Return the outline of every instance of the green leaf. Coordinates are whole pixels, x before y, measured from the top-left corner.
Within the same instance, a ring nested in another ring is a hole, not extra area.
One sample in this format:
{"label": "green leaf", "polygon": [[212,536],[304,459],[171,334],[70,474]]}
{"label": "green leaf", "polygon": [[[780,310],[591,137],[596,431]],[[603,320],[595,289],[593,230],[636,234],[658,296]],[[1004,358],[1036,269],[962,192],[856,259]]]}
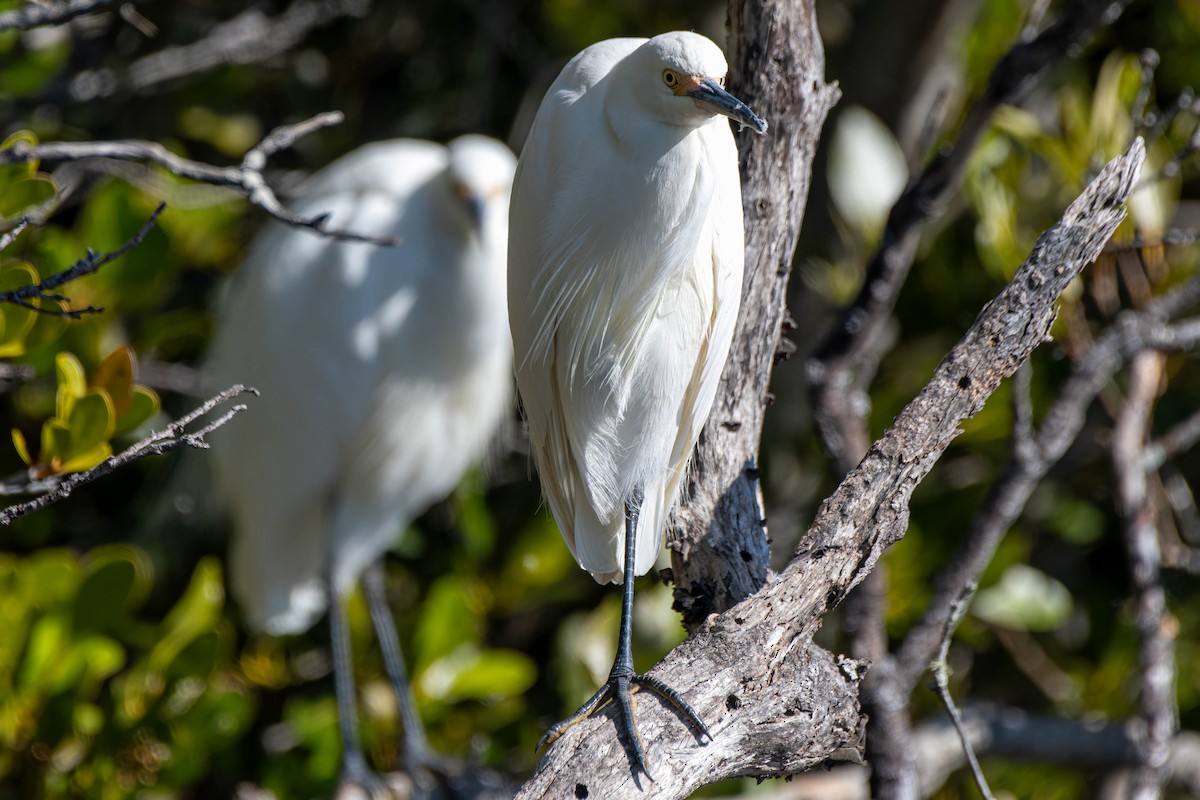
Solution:
{"label": "green leaf", "polygon": [[126,413],[117,420],[114,435],[123,435],[134,431],[158,412],[161,407],[161,402],[157,394],[150,388],[139,385],[134,385],[131,390]]}
{"label": "green leaf", "polygon": [[[0,357],[9,358],[25,354],[25,337],[36,322],[36,312],[31,309],[11,304],[5,303],[0,308]],[[0,269],[0,291],[9,291],[39,282],[38,272],[33,266],[25,262],[15,262]]]}
{"label": "green leaf", "polygon": [[177,656],[198,637],[212,630],[219,621],[224,602],[224,589],[220,563],[217,559],[209,557],[201,560],[193,574],[191,582],[181,598],[162,623],[158,640],[148,657],[148,668],[157,673],[164,673]]}
{"label": "green leaf", "polygon": [[70,436],[70,456],[74,457],[81,453],[93,450],[98,445],[107,442],[113,434],[116,416],[113,401],[104,389],[91,389],[75,402],[67,419]]}
{"label": "green leaf", "polygon": [[1106,528],[1106,519],[1104,513],[1092,503],[1064,494],[1058,495],[1050,514],[1049,522],[1054,531],[1065,540],[1076,545],[1089,545],[1104,535]]}
{"label": "green leaf", "polygon": [[32,466],[33,462],[29,452],[26,440],[22,432],[18,428],[13,428],[11,434],[15,450],[24,463],[28,466]]}
{"label": "green leaf", "polygon": [[1038,631],[1051,631],[1060,628],[1068,619],[1073,604],[1069,590],[1060,582],[1038,570],[1023,564],[1013,564],[1005,570],[998,583],[978,592],[971,609],[975,616],[988,622],[1015,630]]}
{"label": "green leaf", "polygon": [[106,442],[84,451],[72,454],[70,458],[62,461],[58,468],[59,473],[83,472],[93,468],[112,456],[112,447]]}
{"label": "green leaf", "polygon": [[70,444],[70,434],[66,425],[61,419],[52,418],[43,422],[39,460],[43,463],[51,465],[56,461],[60,464],[67,455]]}
{"label": "green leaf", "polygon": [[532,685],[537,675],[537,667],[527,655],[511,650],[480,650],[468,644],[431,665],[420,677],[420,687],[432,696],[444,702],[475,700],[490,702],[520,695]]}
{"label": "green leaf", "polygon": [[102,730],[104,722],[104,713],[101,707],[94,704],[81,702],[75,706],[72,724],[76,731],[86,736],[94,736]]}
{"label": "green leaf", "polygon": [[61,614],[48,614],[37,618],[30,631],[26,652],[19,679],[19,686],[34,689],[49,689],[59,684],[67,665],[70,648],[69,629],[65,619]]}
{"label": "green leaf", "polygon": [[76,593],[83,576],[83,572],[78,556],[66,550],[54,548],[38,551],[22,562],[21,573],[23,585],[21,591],[23,596],[37,609],[46,610],[57,604],[66,602]]}
{"label": "green leaf", "polygon": [[118,673],[126,664],[126,653],[124,647],[112,638],[104,636],[91,636],[78,642],[75,648],[83,657],[87,679],[91,684],[90,688],[94,690],[100,683]]}
{"label": "green leaf", "polygon": [[68,352],[60,352],[55,357],[55,365],[58,388],[56,411],[56,416],[62,420],[68,419],[72,407],[75,401],[84,395],[87,389],[86,377],[83,367],[78,358]]}
{"label": "green leaf", "polygon": [[[39,144],[39,137],[31,130],[19,130],[8,136],[0,145],[0,150],[9,149],[21,141],[32,146]],[[22,162],[8,166],[5,170],[12,170],[18,175],[27,175],[37,173],[39,161]]]}
{"label": "green leaf", "polygon": [[73,628],[77,633],[86,634],[106,632],[123,623],[137,576],[137,568],[131,561],[114,559],[90,568],[73,603]]}
{"label": "green leaf", "polygon": [[427,664],[450,653],[464,643],[479,643],[481,636],[479,629],[481,615],[471,602],[473,596],[478,596],[480,589],[473,581],[457,576],[447,576],[437,580],[433,585],[423,606],[418,626],[414,636],[415,660],[418,665]]}
{"label": "green leaf", "polygon": [[35,206],[57,195],[58,187],[50,176],[42,174],[30,174],[6,183],[4,190],[0,195],[0,218],[13,219]]}

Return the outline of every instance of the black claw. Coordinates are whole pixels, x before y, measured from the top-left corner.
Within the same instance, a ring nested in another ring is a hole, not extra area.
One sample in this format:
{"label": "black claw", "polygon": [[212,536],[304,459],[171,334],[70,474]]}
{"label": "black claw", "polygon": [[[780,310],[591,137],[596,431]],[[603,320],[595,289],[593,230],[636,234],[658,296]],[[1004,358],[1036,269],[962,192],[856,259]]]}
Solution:
{"label": "black claw", "polygon": [[652,691],[668,702],[678,714],[699,734],[701,739],[713,740],[713,736],[701,718],[679,693],[659,679],[649,675],[635,675],[631,680],[640,687],[644,687]]}
{"label": "black claw", "polygon": [[703,745],[714,738],[699,716],[680,694],[662,681],[649,675],[635,675],[629,676],[613,676],[573,715],[551,727],[538,742],[535,752],[552,744],[571,727],[590,716],[599,709],[611,703],[616,706],[619,719],[615,720],[619,739],[626,750],[635,774],[640,771],[653,781],[636,720],[636,702],[633,697],[632,689],[646,689],[659,696],[687,723],[695,730]]}

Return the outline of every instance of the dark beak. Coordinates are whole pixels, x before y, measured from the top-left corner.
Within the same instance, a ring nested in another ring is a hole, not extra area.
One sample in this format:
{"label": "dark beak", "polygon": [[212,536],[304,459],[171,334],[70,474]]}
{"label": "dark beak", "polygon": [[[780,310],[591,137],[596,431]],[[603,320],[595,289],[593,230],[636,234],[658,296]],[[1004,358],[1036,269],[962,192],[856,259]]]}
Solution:
{"label": "dark beak", "polygon": [[760,135],[765,133],[767,129],[767,123],[758,117],[751,108],[728,92],[713,79],[705,79],[700,82],[699,87],[687,93],[697,101],[710,105],[715,111],[732,119],[742,126],[750,126]]}
{"label": "dark beak", "polygon": [[476,228],[482,228],[485,212],[485,198],[475,195],[470,195],[464,199],[467,209],[469,215]]}

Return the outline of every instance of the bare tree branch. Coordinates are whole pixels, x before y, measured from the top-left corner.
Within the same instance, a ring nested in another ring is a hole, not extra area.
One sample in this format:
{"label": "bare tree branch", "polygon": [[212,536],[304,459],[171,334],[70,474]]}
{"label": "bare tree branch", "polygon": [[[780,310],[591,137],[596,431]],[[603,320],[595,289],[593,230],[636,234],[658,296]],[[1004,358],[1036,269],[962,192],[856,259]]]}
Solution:
{"label": "bare tree branch", "polygon": [[931,665],[936,690],[947,710],[976,783],[985,800],[993,800],[992,793],[965,728],[962,718],[949,689],[949,675],[948,654],[954,631],[968,608],[968,602],[976,587],[971,585],[956,602],[951,611],[937,656]]}
{"label": "bare tree branch", "polygon": [[80,15],[102,10],[112,4],[113,0],[58,0],[54,2],[35,2],[27,0],[24,4],[12,10],[0,14],[0,32],[11,30],[29,30],[37,27],[62,24]]}
{"label": "bare tree branch", "polygon": [[1165,355],[1147,350],[1133,360],[1128,396],[1114,427],[1112,441],[1112,459],[1117,478],[1119,508],[1125,524],[1125,535],[1133,588],[1134,619],[1139,641],[1140,692],[1139,701],[1144,737],[1137,764],[1131,773],[1131,800],[1156,800],[1161,796],[1170,746],[1177,724],[1173,638],[1161,578],[1161,557],[1154,509],[1149,499],[1143,453],[1153,407],[1165,366]]}
{"label": "bare tree branch", "polygon": [[[963,708],[964,728],[976,753],[1022,763],[1043,763],[1091,771],[1135,766],[1138,756],[1138,739],[1128,724],[1101,721],[1081,722],[1031,713],[1023,710],[976,705]],[[915,724],[909,747],[916,755],[920,797],[928,797],[941,788],[952,773],[966,766],[966,758],[950,719],[938,718]],[[778,785],[775,791],[763,795],[761,800],[870,800],[867,766],[837,766],[831,772],[815,771]],[[1200,796],[1200,734],[1185,730],[1171,740],[1167,772],[1168,786],[1186,796]]]}
{"label": "bare tree branch", "polygon": [[19,236],[31,223],[31,219],[27,216],[21,216],[12,221],[12,227],[0,235],[0,250],[5,249],[13,243]]}
{"label": "bare tree branch", "polygon": [[109,68],[82,71],[72,78],[69,85],[69,94],[76,102],[91,102],[125,92],[148,94],[172,82],[231,64],[253,64],[268,61],[294,48],[312,31],[342,17],[362,17],[366,12],[370,0],[296,0],[277,17],[268,17],[258,8],[247,9],[235,17],[217,25],[201,40],[184,45],[172,46],[137,60],[121,73]]}
{"label": "bare tree branch", "polygon": [[1147,445],[1142,456],[1142,466],[1148,471],[1156,471],[1167,461],[1187,451],[1200,440],[1200,409],[1182,421],[1173,427],[1160,437]]}
{"label": "bare tree branch", "polygon": [[78,319],[87,314],[100,313],[104,309],[90,306],[80,309],[48,309],[30,302],[34,300],[52,301],[58,303],[70,303],[69,298],[61,294],[53,294],[53,290],[69,282],[96,272],[105,265],[114,261],[141,243],[165,208],[166,203],[160,203],[138,232],[115,250],[108,253],[97,253],[89,250],[86,256],[68,268],[36,284],[28,285],[0,293],[0,301],[17,305],[43,314]]}
{"label": "bare tree branch", "polygon": [[327,215],[306,218],[294,214],[283,207],[267,183],[262,172],[267,157],[291,145],[297,139],[319,129],[341,123],[343,116],[340,111],[322,113],[302,122],[277,128],[245,155],[238,167],[218,167],[178,156],[156,142],[136,140],[83,142],[49,142],[36,144],[20,141],[0,151],[0,166],[31,161],[70,162],[98,158],[152,163],[162,167],[177,176],[234,190],[276,219],[294,227],[308,229],[331,238],[390,246],[398,244],[397,237],[379,237],[326,227]]}
{"label": "bare tree branch", "polygon": [[205,438],[209,433],[223,425],[247,407],[243,404],[235,405],[197,430],[188,433],[187,427],[232,398],[244,393],[259,395],[256,389],[235,384],[161,430],[150,435],[91,469],[84,472],[53,476],[42,479],[31,479],[28,475],[0,484],[0,495],[37,494],[36,498],[0,510],[0,525],[7,525],[21,517],[69,497],[77,488],[109,473],[135,460],[151,455],[159,455],[184,446],[207,450],[209,445]]}

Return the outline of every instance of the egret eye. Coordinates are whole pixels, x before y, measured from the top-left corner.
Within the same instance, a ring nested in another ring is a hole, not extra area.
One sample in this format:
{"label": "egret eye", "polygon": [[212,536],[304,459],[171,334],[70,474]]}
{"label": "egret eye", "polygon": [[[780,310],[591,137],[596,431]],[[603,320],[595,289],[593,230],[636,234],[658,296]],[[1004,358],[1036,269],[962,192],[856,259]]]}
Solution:
{"label": "egret eye", "polygon": [[663,80],[666,86],[673,89],[678,85],[679,81],[678,75],[672,69],[666,69],[663,73]]}
{"label": "egret eye", "polygon": [[723,77],[718,78],[717,83],[721,88],[725,88],[726,84],[726,76],[721,76]]}

